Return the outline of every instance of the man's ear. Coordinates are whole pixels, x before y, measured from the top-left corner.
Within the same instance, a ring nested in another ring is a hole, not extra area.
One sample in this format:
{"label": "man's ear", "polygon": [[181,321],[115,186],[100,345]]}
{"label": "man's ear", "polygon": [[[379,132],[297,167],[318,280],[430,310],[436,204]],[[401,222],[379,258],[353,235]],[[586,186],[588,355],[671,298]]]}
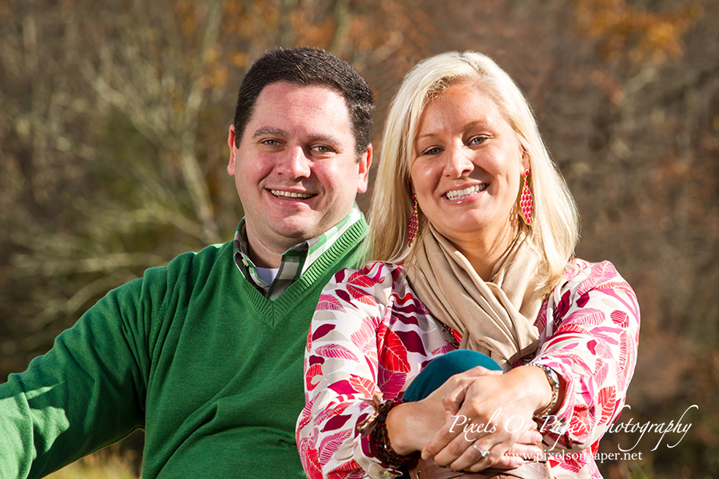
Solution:
{"label": "man's ear", "polygon": [[371,165],[372,161],[373,149],[371,142],[365,151],[361,155],[359,161],[359,172],[357,193],[366,193],[368,186],[368,180],[369,172]]}
{"label": "man's ear", "polygon": [[234,176],[235,174],[236,147],[235,138],[235,132],[234,125],[230,125],[229,130],[228,141],[228,145],[230,148],[230,156],[227,168],[229,175]]}

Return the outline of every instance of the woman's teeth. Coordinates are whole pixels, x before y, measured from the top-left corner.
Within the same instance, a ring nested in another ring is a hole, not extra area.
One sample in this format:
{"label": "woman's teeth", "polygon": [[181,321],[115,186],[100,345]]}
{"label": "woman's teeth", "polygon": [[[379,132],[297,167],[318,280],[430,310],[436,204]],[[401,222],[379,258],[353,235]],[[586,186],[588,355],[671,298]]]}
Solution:
{"label": "woman's teeth", "polygon": [[487,188],[487,184],[483,184],[479,185],[475,185],[461,190],[455,190],[447,192],[445,195],[449,200],[454,200],[458,199],[463,198],[477,192],[482,191]]}

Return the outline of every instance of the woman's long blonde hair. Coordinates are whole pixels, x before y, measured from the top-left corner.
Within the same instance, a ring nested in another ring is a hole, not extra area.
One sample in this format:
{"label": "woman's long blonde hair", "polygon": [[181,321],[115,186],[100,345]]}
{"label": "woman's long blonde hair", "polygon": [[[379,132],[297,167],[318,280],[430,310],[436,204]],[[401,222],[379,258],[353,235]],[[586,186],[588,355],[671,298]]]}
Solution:
{"label": "woman's long blonde hair", "polygon": [[[535,119],[525,98],[508,74],[487,56],[474,52],[447,52],[422,61],[407,74],[393,101],[385,124],[381,157],[374,188],[369,218],[372,234],[369,239],[371,256],[378,261],[403,262],[412,254],[408,245],[407,228],[413,209],[410,175],[413,142],[420,117],[428,102],[454,84],[461,82],[476,82],[484,92],[492,98],[516,133],[529,161],[531,175],[530,188],[535,202],[531,227],[519,222],[526,231],[529,241],[542,256],[546,272],[545,287],[552,287],[560,278],[568,261],[572,258],[579,237],[577,208],[565,181],[552,161],[539,133]],[[427,219],[420,211],[418,215],[419,225],[418,238],[427,231]]]}

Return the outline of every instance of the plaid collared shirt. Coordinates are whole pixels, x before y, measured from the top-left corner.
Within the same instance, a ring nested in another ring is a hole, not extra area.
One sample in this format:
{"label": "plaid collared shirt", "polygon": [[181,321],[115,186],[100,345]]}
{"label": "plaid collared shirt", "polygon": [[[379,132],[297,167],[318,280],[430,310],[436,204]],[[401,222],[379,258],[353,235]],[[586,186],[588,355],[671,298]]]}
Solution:
{"label": "plaid collared shirt", "polygon": [[350,227],[363,217],[356,203],[351,212],[336,225],[321,235],[301,243],[289,249],[283,254],[278,272],[272,284],[268,284],[259,277],[257,268],[250,258],[244,218],[240,223],[237,229],[234,240],[234,259],[238,268],[249,281],[271,301],[275,300],[279,296],[312,265],[314,261],[330,248],[339,237]]}

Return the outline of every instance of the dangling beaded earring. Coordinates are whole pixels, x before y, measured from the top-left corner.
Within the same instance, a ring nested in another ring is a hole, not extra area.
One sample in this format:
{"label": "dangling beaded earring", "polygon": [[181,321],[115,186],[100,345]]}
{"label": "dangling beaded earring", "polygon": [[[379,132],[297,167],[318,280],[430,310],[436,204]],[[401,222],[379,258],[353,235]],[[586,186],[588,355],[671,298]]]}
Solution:
{"label": "dangling beaded earring", "polygon": [[533,198],[529,187],[528,182],[530,172],[528,168],[524,174],[524,180],[521,197],[520,204],[520,214],[527,226],[531,226],[533,210]]}
{"label": "dangling beaded earring", "polygon": [[418,228],[418,220],[417,216],[418,206],[415,194],[412,194],[411,198],[413,202],[413,210],[408,226],[408,245],[410,247],[416,235]]}

